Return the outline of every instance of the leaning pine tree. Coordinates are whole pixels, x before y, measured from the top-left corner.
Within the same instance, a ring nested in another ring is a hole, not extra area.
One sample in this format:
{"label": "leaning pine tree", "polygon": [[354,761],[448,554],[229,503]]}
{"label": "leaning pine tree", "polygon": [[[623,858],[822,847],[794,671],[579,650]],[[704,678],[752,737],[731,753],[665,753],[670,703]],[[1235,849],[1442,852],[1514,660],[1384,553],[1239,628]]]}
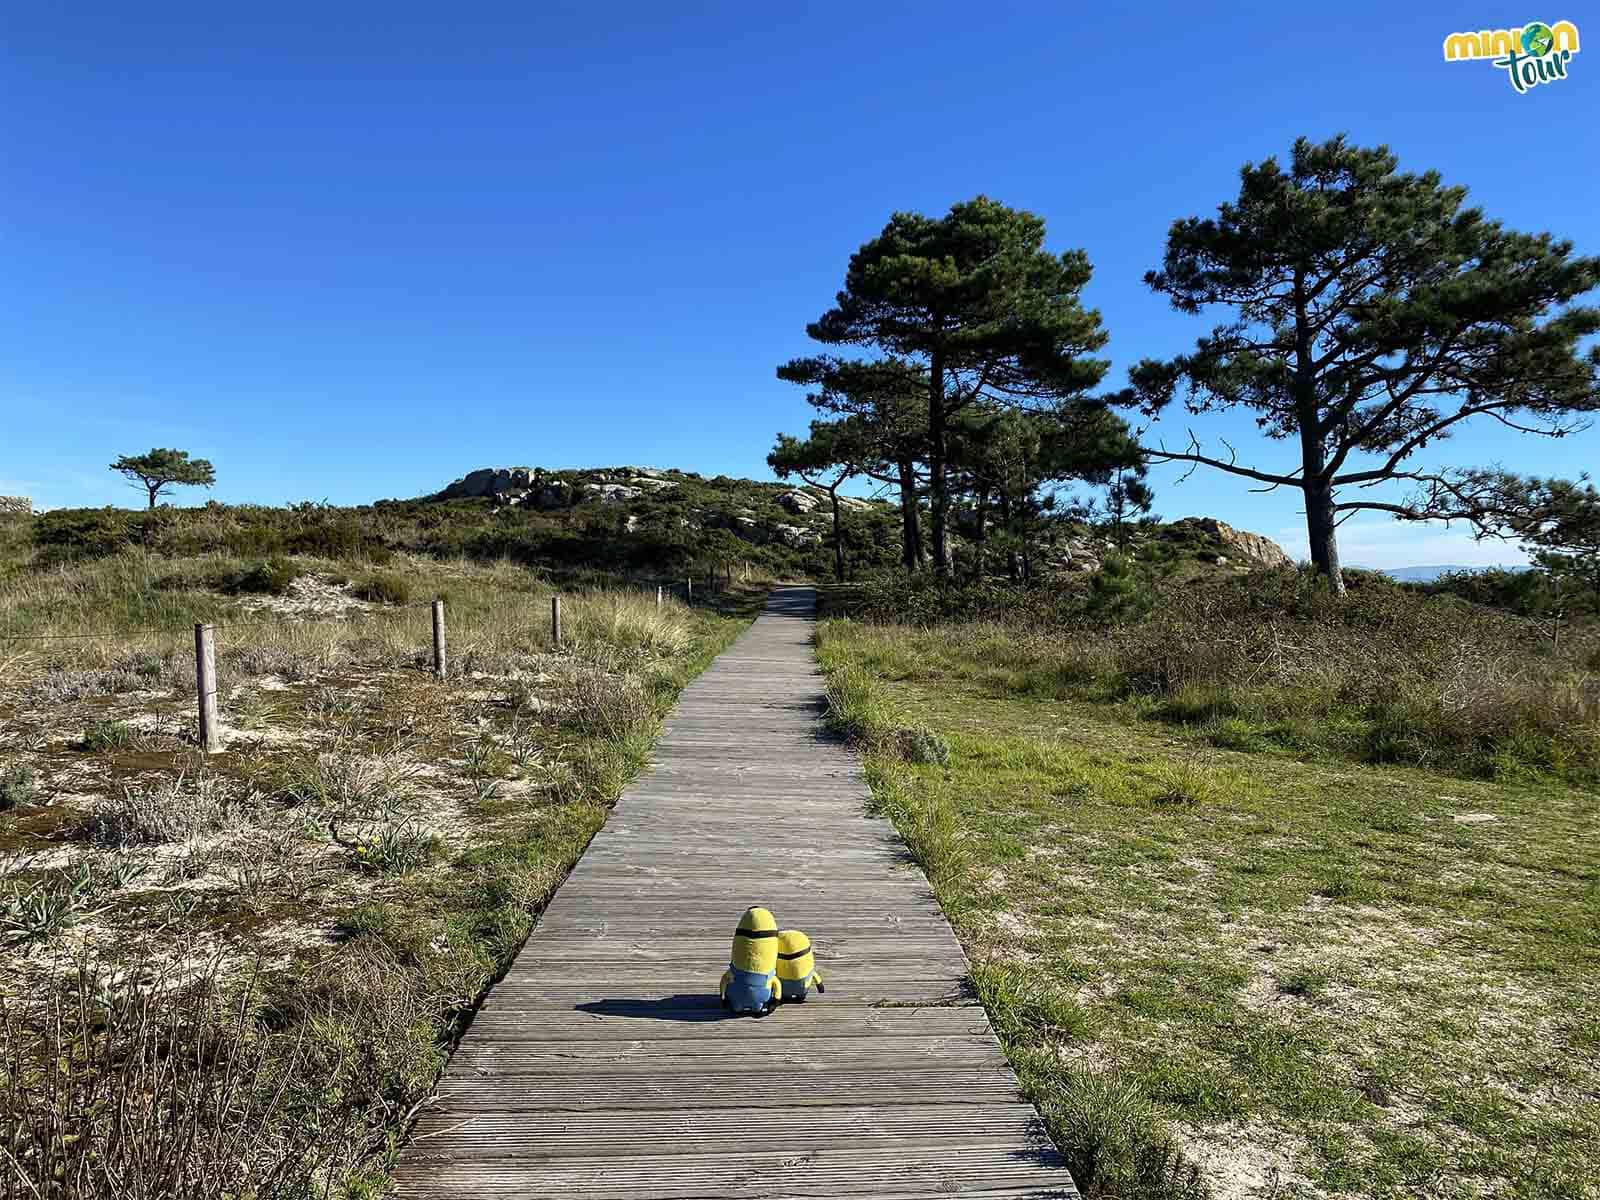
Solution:
{"label": "leaning pine tree", "polygon": [[[1186,314],[1217,305],[1230,313],[1191,353],[1168,362],[1146,361],[1134,368],[1125,401],[1158,415],[1182,389],[1190,414],[1246,408],[1268,438],[1297,441],[1299,467],[1282,471],[1242,463],[1231,445],[1225,454],[1206,451],[1192,433],[1183,450],[1151,449],[1151,459],[1202,464],[1268,485],[1302,492],[1312,561],[1337,593],[1343,591],[1335,529],[1357,510],[1383,511],[1408,520],[1480,518],[1479,499],[1456,472],[1418,465],[1417,455],[1470,418],[1493,420],[1512,430],[1559,437],[1579,427],[1583,414],[1600,410],[1600,350],[1581,351],[1582,340],[1600,330],[1600,310],[1569,304],[1600,282],[1600,259],[1574,256],[1569,242],[1510,231],[1464,204],[1465,188],[1443,186],[1437,173],[1401,174],[1389,149],[1351,147],[1341,136],[1323,144],[1297,140],[1287,169],[1271,158],[1242,170],[1240,194],[1210,218],[1179,219],[1170,229],[1164,263],[1145,280]],[[1411,484],[1412,494],[1401,501],[1364,491],[1392,481]]]}
{"label": "leaning pine tree", "polygon": [[1097,312],[1082,307],[1079,296],[1092,271],[1082,250],[1053,255],[1045,250],[1043,219],[981,196],[955,205],[941,218],[901,212],[852,256],[836,305],[808,327],[808,335],[822,343],[871,347],[912,364],[927,380],[926,460],[928,464],[931,538],[935,572],[949,575],[949,428],[953,416],[981,401],[1050,408],[1082,397],[1102,380],[1109,363],[1090,356],[1108,341]]}

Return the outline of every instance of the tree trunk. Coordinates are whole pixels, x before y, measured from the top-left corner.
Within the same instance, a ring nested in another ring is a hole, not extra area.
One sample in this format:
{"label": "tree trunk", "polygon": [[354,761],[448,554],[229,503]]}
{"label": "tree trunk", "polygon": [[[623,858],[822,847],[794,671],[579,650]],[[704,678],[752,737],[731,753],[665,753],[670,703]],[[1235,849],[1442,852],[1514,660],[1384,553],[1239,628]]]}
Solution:
{"label": "tree trunk", "polygon": [[1108,507],[1112,521],[1114,542],[1120,552],[1126,549],[1124,522],[1126,505],[1125,476],[1124,470],[1119,468],[1112,488],[1108,496]]}
{"label": "tree trunk", "polygon": [[944,362],[941,354],[936,351],[930,355],[928,436],[929,450],[931,517],[933,563],[936,576],[942,580],[948,577],[950,564],[948,555],[947,522],[949,502],[946,475],[946,457],[947,445],[945,408]]}
{"label": "tree trunk", "polygon": [[146,482],[145,485],[147,489],[148,497],[148,510],[153,511],[156,506],[158,494],[163,484]]}
{"label": "tree trunk", "polygon": [[1296,365],[1292,384],[1302,449],[1302,487],[1305,498],[1309,546],[1315,568],[1327,578],[1332,595],[1345,595],[1338,554],[1333,491],[1326,470],[1324,436],[1317,400],[1311,330],[1301,267],[1296,267],[1294,285],[1294,298],[1296,321]]}
{"label": "tree trunk", "polygon": [[1018,555],[1009,537],[1014,531],[1012,527],[1012,505],[1009,491],[1003,485],[999,490],[999,508],[1001,525],[1008,535],[1007,562],[1007,575],[1010,582],[1019,582],[1020,570]]}
{"label": "tree trunk", "polygon": [[835,554],[835,568],[836,580],[842,583],[845,579],[845,555],[842,537],[840,509],[837,492],[839,484],[835,483],[829,490],[829,494],[832,510],[832,530]]}
{"label": "tree trunk", "polygon": [[989,490],[986,485],[978,486],[975,519],[975,527],[973,581],[979,583],[983,581],[985,574],[985,551]]}
{"label": "tree trunk", "polygon": [[1333,595],[1344,596],[1345,590],[1339,559],[1333,491],[1325,479],[1309,479],[1304,486],[1308,535],[1312,560],[1318,572],[1326,576]]}
{"label": "tree trunk", "polygon": [[919,504],[913,463],[908,458],[898,461],[899,481],[903,527],[903,561],[909,574],[919,570],[922,564],[923,550],[921,534]]}

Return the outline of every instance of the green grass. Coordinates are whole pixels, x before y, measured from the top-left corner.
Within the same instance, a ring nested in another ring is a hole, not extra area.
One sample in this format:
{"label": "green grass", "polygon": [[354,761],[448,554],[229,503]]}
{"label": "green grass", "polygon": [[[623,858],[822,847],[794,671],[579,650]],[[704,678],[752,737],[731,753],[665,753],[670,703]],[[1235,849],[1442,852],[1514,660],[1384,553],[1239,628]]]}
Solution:
{"label": "green grass", "polygon": [[410,603],[414,594],[412,581],[405,573],[393,570],[381,570],[367,573],[353,583],[351,593],[361,599],[372,602],[397,605],[404,605]]}
{"label": "green grass", "polygon": [[137,732],[125,722],[108,720],[94,722],[86,728],[82,738],[82,746],[87,752],[105,752],[127,748],[137,741]]}
{"label": "green grass", "polygon": [[1019,1075],[1090,1194],[1163,1198],[1197,1195],[1182,1159],[1238,1186],[1272,1168],[1281,1195],[1503,1195],[1553,1200],[1590,1195],[1600,1133],[1591,1105],[1600,1081],[1600,861],[1593,838],[1600,795],[1535,774],[1489,780],[1361,761],[1218,724],[1134,721],[1114,700],[1093,703],[996,631],[943,633],[831,622],[820,630],[819,657],[844,704],[839,718],[856,733],[918,721],[949,740],[948,765],[912,763],[887,740],[862,737],[877,803],[905,836],[968,951],[978,989]]}
{"label": "green grass", "polygon": [[1102,703],[1125,720],[1197,731],[1216,748],[1420,766],[1478,778],[1511,780],[1544,776],[1592,786],[1600,779],[1600,622],[1576,624],[1557,648],[1539,622],[1445,596],[1428,598],[1390,582],[1363,577],[1345,600],[1334,602],[1309,574],[1285,570],[1245,575],[1162,576],[1136,611],[1101,611],[1094,606],[1095,580],[1034,589],[954,588],[935,593],[926,584],[866,587],[860,604],[885,621],[899,600],[915,615],[862,648],[859,666],[888,681],[935,673],[985,695]]}

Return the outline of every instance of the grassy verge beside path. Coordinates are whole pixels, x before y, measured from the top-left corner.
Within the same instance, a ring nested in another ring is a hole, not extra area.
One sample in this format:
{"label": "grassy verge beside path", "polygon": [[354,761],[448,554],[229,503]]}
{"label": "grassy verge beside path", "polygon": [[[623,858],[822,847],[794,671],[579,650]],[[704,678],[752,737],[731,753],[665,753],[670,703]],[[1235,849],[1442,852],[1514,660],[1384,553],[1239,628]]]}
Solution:
{"label": "grassy verge beside path", "polygon": [[1221,748],[1209,728],[1131,721],[1108,705],[1003,688],[1004,631],[917,630],[833,620],[819,627],[819,658],[829,678],[835,719],[862,742],[875,795],[922,863],[969,956],[978,990],[1025,1087],[1049,1122],[1086,1194],[1122,1197],[1504,1196],[1564,1200],[1593,1196],[1600,1151],[1600,856],[1595,840],[1600,794],[1544,778],[1484,780],[1328,756]]}
{"label": "grassy verge beside path", "polygon": [[[290,596],[358,600],[369,607],[241,631],[217,656],[226,741],[222,753],[199,756],[193,741],[193,678],[182,636],[14,649],[0,734],[0,1196],[299,1199],[378,1196],[408,1117],[431,1088],[466,1017],[523,943],[544,905],[647,757],[661,719],[683,686],[735,637],[761,603],[756,588],[717,596],[718,609],[655,604],[654,594],[600,589],[566,593],[564,646],[548,646],[548,585],[516,567],[400,561],[372,587],[361,564],[299,563],[317,587]],[[363,598],[407,586],[424,596],[448,592],[455,669],[445,682],[427,672],[427,614]],[[131,612],[151,590],[143,572],[120,579],[91,569],[109,594],[94,612]],[[19,625],[42,589],[71,590],[72,576],[0,587],[0,615]],[[231,601],[190,580],[176,602],[203,613]]]}

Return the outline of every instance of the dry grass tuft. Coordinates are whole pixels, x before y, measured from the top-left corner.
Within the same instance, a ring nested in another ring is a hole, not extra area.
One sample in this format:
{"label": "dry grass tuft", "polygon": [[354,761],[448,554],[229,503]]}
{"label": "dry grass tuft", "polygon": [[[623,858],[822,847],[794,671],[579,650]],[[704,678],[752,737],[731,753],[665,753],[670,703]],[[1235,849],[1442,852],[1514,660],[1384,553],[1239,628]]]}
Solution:
{"label": "dry grass tuft", "polygon": [[87,831],[96,845],[115,848],[176,842],[236,825],[240,818],[240,806],[228,798],[225,785],[218,777],[208,774],[180,775],[156,785],[128,785],[120,795],[105,800],[92,814]]}
{"label": "dry grass tuft", "polygon": [[191,982],[165,975],[144,986],[129,986],[98,970],[86,969],[49,981],[38,1012],[24,1013],[15,1002],[0,1002],[0,1044],[6,1055],[0,1077],[0,1143],[8,1166],[0,1175],[0,1197],[116,1197],[120,1200],[206,1200],[227,1195],[279,1200],[319,1194],[318,1179],[352,1159],[356,1142],[337,1120],[310,1121],[290,1119],[306,1085],[316,1076],[304,1045],[266,1038],[244,1001],[227,999],[211,972]]}

